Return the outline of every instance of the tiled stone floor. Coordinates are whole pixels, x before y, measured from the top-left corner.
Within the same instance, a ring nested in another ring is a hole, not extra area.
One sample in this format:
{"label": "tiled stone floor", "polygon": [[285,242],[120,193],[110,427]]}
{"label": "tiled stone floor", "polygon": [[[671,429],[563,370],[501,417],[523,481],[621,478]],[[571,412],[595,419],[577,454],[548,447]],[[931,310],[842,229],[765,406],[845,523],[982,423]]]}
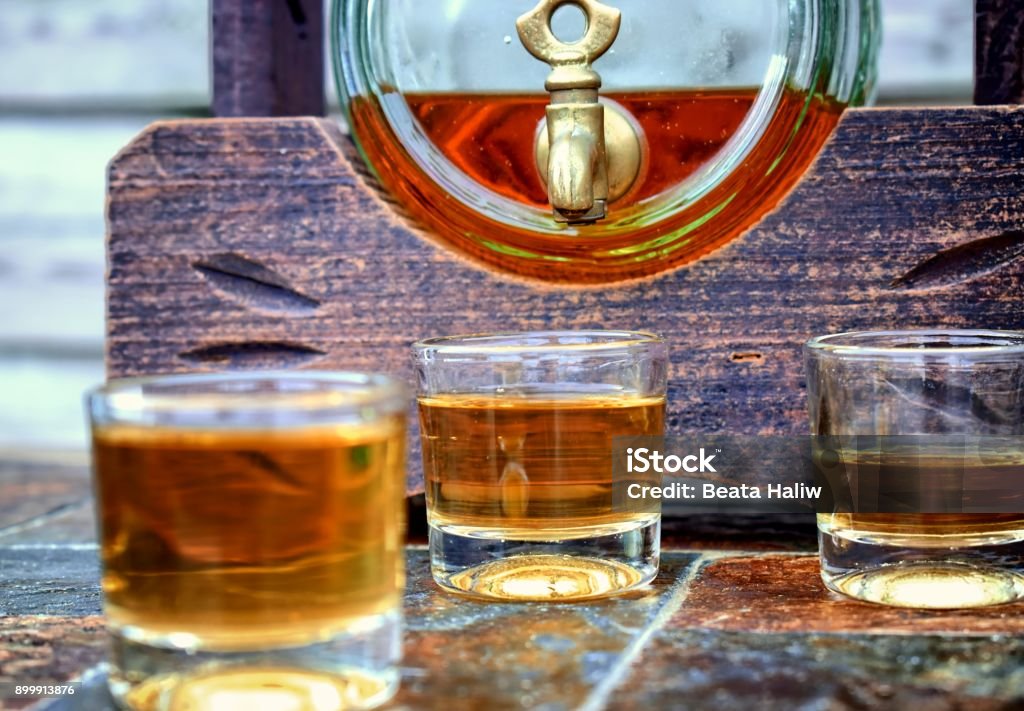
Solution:
{"label": "tiled stone floor", "polygon": [[[407,623],[402,687],[394,709],[499,710],[645,709],[787,710],[882,709],[925,711],[1024,709],[1024,604],[978,612],[922,612],[890,609],[848,601],[824,592],[817,575],[812,521],[793,518],[726,521],[706,518],[667,522],[662,572],[650,589],[618,600],[576,605],[486,605],[439,593],[430,579],[425,549],[413,544],[408,550],[409,584],[405,601]],[[40,701],[36,707],[50,711],[109,710],[101,669],[105,645],[88,477],[82,460],[0,455],[0,681],[54,683],[85,678],[83,692],[58,701]],[[31,701],[0,700],[0,708],[27,708]]]}

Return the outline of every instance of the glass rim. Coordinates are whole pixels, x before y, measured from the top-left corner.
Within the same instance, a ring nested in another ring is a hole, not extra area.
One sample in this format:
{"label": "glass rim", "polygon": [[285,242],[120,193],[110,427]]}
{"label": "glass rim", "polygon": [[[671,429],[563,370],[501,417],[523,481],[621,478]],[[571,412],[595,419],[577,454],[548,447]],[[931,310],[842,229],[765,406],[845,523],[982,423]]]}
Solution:
{"label": "glass rim", "polygon": [[666,344],[665,338],[651,332],[639,331],[589,329],[585,330],[556,330],[480,333],[431,338],[418,341],[412,345],[413,354],[420,355],[426,352],[444,354],[468,354],[489,355],[543,353],[600,353],[628,351],[643,347]]}
{"label": "glass rim", "polygon": [[[351,371],[278,371],[272,370],[229,373],[185,373],[119,378],[112,379],[87,391],[84,398],[91,407],[103,405],[118,419],[148,413],[173,412],[207,412],[212,408],[259,413],[290,410],[317,413],[328,411],[352,411],[369,406],[379,406],[397,411],[404,409],[409,393],[407,386],[392,376]],[[267,390],[259,392],[253,390],[217,391],[216,386],[226,384],[289,383],[311,383],[314,387],[300,390]],[[165,392],[145,392],[147,387],[169,389]],[[196,385],[194,390],[173,390]]]}
{"label": "glass rim", "polygon": [[[851,331],[815,337],[805,342],[805,349],[808,354],[816,356],[856,357],[885,359],[947,357],[981,358],[988,357],[1024,356],[1024,332],[987,329],[907,329],[903,330],[879,330]],[[901,345],[885,345],[886,340],[895,342],[906,341]],[[958,339],[977,342],[954,343]],[[929,345],[930,340],[939,345]]]}

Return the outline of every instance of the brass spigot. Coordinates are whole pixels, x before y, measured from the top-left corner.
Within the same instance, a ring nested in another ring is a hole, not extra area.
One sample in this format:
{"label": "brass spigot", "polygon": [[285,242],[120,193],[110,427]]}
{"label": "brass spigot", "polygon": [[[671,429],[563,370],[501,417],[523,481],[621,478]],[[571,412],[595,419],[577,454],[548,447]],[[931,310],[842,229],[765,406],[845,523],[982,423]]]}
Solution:
{"label": "brass spigot", "polygon": [[[639,173],[641,151],[639,138],[628,119],[618,115],[606,125],[606,107],[599,102],[600,75],[590,66],[611,47],[618,36],[622,12],[594,0],[542,0],[534,9],[517,20],[518,33],[525,48],[534,56],[553,67],[544,87],[551,95],[551,104],[547,107],[546,134],[539,137],[537,149],[538,166],[546,181],[556,221],[572,224],[588,224],[606,218],[608,199],[614,199],[627,192]],[[576,5],[585,13],[587,25],[583,38],[571,44],[562,43],[551,30],[551,20],[556,10],[563,5]]]}

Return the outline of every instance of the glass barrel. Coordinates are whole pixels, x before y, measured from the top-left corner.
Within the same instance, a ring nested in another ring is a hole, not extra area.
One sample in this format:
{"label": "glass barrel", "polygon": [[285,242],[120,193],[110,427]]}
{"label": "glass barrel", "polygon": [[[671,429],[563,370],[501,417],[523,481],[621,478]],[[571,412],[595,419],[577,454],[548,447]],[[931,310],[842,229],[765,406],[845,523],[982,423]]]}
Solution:
{"label": "glass barrel", "polygon": [[[694,0],[622,0],[613,4],[623,15],[615,45],[593,65],[602,77],[601,103],[618,108],[638,137],[641,155],[639,172],[627,191],[610,202],[607,218],[592,225],[570,226],[554,221],[535,148],[550,98],[544,87],[550,68],[529,54],[516,33],[516,19],[534,6],[533,0],[388,0],[335,0],[331,25],[336,79],[352,134],[372,172],[412,218],[447,247],[508,272],[562,283],[605,283],[654,274],[691,261],[738,236],[779,203],[818,154],[846,107],[866,103],[873,93],[879,33],[877,0]],[[552,29],[562,32],[557,14]]]}

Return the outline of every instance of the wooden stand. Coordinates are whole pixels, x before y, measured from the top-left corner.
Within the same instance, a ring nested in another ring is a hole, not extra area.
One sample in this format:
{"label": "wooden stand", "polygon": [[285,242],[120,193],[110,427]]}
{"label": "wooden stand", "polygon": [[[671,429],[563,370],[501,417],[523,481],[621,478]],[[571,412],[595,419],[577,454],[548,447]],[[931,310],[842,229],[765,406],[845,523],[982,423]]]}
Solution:
{"label": "wooden stand", "polygon": [[[742,237],[698,262],[635,284],[570,290],[524,282],[466,262],[405,224],[352,163],[349,141],[332,121],[310,118],[200,120],[157,123],[112,160],[109,177],[108,375],[259,368],[358,369],[410,375],[408,345],[421,337],[479,331],[561,328],[649,329],[667,335],[673,352],[668,424],[671,432],[794,433],[806,430],[801,344],[811,335],[852,329],[937,326],[1024,328],[1024,263],[1024,108],[999,106],[950,109],[850,109],[812,169],[781,207]],[[423,490],[415,427],[410,440],[410,494]],[[979,33],[996,11],[1021,15],[1006,3],[979,1]],[[995,33],[983,48],[985,57],[998,56]],[[216,0],[215,17],[236,2]]]}

